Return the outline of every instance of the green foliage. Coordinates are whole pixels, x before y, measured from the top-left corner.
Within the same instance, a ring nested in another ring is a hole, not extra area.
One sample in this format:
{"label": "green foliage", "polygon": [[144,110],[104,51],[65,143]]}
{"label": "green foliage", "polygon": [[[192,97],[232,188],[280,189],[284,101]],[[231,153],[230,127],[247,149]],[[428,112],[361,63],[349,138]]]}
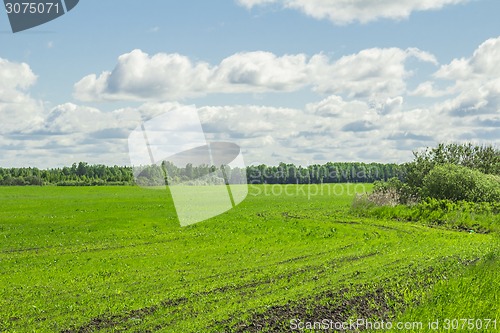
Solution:
{"label": "green foliage", "polygon": [[500,183],[496,177],[492,175],[486,175],[479,171],[467,168],[462,166],[449,164],[435,166],[424,178],[422,184],[422,194],[427,197],[457,201],[488,202],[496,202],[500,201]]}
{"label": "green foliage", "polygon": [[500,232],[500,202],[476,202],[441,200],[428,198],[413,206],[399,205],[394,207],[386,206],[381,207],[373,205],[360,206],[352,208],[353,213],[362,216],[400,221],[415,222],[433,226],[439,226],[451,229],[485,233],[490,232]]}
{"label": "green foliage", "polygon": [[0,168],[0,186],[20,186],[35,185],[39,186],[46,185],[71,186],[119,185],[129,185],[133,184],[134,180],[132,168],[115,166],[111,167],[103,165],[90,165],[84,162],[75,163],[70,167],[56,168],[41,170],[37,168]]}
{"label": "green foliage", "polygon": [[[36,168],[0,168],[0,185],[7,186],[46,185],[71,186],[121,185],[159,186],[170,184],[186,183],[196,185],[202,182],[217,183],[225,179],[234,184],[247,182],[251,184],[311,184],[359,182],[370,183],[380,180],[386,180],[394,177],[403,178],[403,168],[397,164],[363,163],[335,163],[329,162],[323,165],[316,164],[305,167],[282,163],[277,166],[260,165],[243,168],[231,168],[224,166],[225,175],[222,174],[221,169],[214,166],[188,164],[184,167],[177,166],[170,162],[164,161],[159,165],[150,165],[130,167],[91,165],[85,162],[74,163],[71,167],[56,168],[44,170],[40,170]],[[214,177],[201,181],[200,178],[205,177],[210,173],[215,173]]]}
{"label": "green foliage", "polygon": [[413,152],[415,158],[412,162],[404,164],[405,174],[405,181],[411,189],[412,194],[420,196],[422,195],[421,191],[423,186],[424,179],[427,175],[435,166],[449,164],[458,165],[479,171],[486,174],[500,175],[500,150],[494,146],[488,145],[474,145],[470,143],[462,144],[441,144],[434,148],[428,148],[420,152],[417,151]]}
{"label": "green foliage", "polygon": [[292,164],[281,163],[277,166],[260,165],[247,167],[247,175],[248,183],[253,184],[309,184],[361,182],[366,183],[372,183],[378,180],[386,180],[393,177],[402,177],[403,170],[401,166],[394,164],[368,163],[346,162],[329,162],[323,165],[316,164],[305,167]]}

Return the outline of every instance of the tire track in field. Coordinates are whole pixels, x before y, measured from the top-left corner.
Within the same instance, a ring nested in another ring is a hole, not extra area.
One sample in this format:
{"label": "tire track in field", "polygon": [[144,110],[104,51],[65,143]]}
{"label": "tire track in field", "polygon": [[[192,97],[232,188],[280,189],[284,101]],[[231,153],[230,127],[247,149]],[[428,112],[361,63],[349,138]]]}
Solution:
{"label": "tire track in field", "polygon": [[[36,251],[34,252],[56,249],[62,250],[57,252],[57,254],[80,253],[95,252],[113,250],[127,248],[132,248],[147,245],[152,245],[166,243],[168,243],[182,239],[178,237],[178,238],[167,239],[159,241],[153,242],[148,242],[129,244],[123,245],[105,246],[90,248],[83,247],[82,248],[83,244],[78,247],[64,246],[65,247],[58,246],[36,247],[25,248],[19,249],[9,249],[0,251],[0,254],[5,253],[22,253]],[[75,249],[78,251],[71,251]]]}
{"label": "tire track in field", "polygon": [[[192,293],[189,297],[181,297],[163,301],[156,305],[105,316],[100,316],[90,319],[86,324],[61,331],[61,333],[86,333],[111,328],[117,325],[126,325],[130,320],[137,319],[142,319],[152,315],[161,309],[170,308],[175,312],[180,311],[180,307],[187,305],[194,300],[211,296],[222,293],[252,293],[252,290],[264,285],[270,285],[281,279],[289,279],[303,274],[307,272],[314,271],[318,276],[326,272],[325,264],[329,267],[343,265],[378,255],[380,252],[367,252],[369,253],[353,254],[334,258],[329,260],[321,261],[321,264],[300,266],[284,274],[242,284],[236,285],[226,285],[209,290]],[[226,278],[231,276],[235,277],[244,275],[267,268],[320,257],[350,248],[355,244],[348,244],[336,249],[305,255],[301,255],[277,262],[250,268],[241,269],[225,275]],[[153,245],[154,244],[174,241],[178,239],[170,239],[170,240],[159,242],[151,242],[106,248],[101,250],[109,250],[129,247]],[[197,279],[193,282],[201,282],[206,280],[219,278],[221,275],[212,275]],[[361,227],[368,224],[357,222],[333,222],[335,223],[357,225]],[[396,228],[382,228],[397,231],[402,231]],[[371,227],[379,228],[382,226],[376,225],[368,225]],[[313,280],[315,277],[311,277],[306,280]],[[90,250],[97,251],[102,249],[92,249]]]}
{"label": "tire track in field", "polygon": [[[61,333],[86,333],[95,332],[99,330],[111,328],[117,325],[121,325],[125,324],[132,319],[142,319],[153,314],[163,308],[178,308],[183,305],[190,303],[190,299],[198,299],[201,297],[211,296],[219,293],[240,292],[246,289],[253,289],[260,286],[274,283],[278,279],[282,279],[289,278],[298,274],[315,269],[323,265],[308,265],[310,266],[301,267],[283,276],[279,276],[275,278],[270,278],[240,285],[229,285],[212,289],[212,290],[194,293],[189,298],[181,297],[174,299],[162,301],[157,305],[147,307],[128,311],[124,313],[105,316],[93,317],[90,321],[83,325],[67,329],[61,331]],[[374,256],[379,253],[374,252],[356,256],[347,256],[328,261],[327,264],[340,263],[348,263]],[[311,256],[303,256],[292,259],[300,260]],[[323,273],[325,269],[317,270],[319,274]],[[285,261],[281,263],[291,262]]]}

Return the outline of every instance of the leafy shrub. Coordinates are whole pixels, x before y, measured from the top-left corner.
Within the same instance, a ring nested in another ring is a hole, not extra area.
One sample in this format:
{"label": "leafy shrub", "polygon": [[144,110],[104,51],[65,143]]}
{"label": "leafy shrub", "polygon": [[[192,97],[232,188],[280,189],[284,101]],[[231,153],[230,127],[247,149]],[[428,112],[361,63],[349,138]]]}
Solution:
{"label": "leafy shrub", "polygon": [[473,231],[478,232],[500,231],[500,202],[476,202],[441,200],[429,198],[410,210],[411,220],[433,225],[441,225],[456,229]]}
{"label": "leafy shrub", "polygon": [[434,148],[428,148],[423,151],[414,151],[414,161],[404,164],[405,174],[404,180],[408,184],[410,191],[413,195],[422,196],[423,180],[431,171],[434,167],[449,164],[458,165],[479,171],[486,174],[496,175],[500,175],[500,150],[493,146],[486,145],[482,146],[469,143],[463,144],[455,144],[457,143],[445,144],[440,144]]}
{"label": "leafy shrub", "polygon": [[477,170],[470,169],[462,166],[449,164],[435,166],[424,178],[423,183],[422,194],[427,197],[438,199],[446,199],[454,201],[489,202],[496,202],[500,201],[500,183],[497,177],[492,175],[486,175]]}

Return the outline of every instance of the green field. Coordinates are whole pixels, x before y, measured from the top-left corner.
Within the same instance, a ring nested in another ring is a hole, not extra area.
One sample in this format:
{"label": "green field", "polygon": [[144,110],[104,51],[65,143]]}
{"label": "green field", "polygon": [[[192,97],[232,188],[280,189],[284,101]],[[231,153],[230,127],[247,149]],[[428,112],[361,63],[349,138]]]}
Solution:
{"label": "green field", "polygon": [[[355,191],[369,190],[371,185],[329,185],[251,186],[247,199],[234,209],[204,222],[181,228],[167,192],[134,187],[0,187],[0,332],[219,332],[289,332],[292,320],[310,321],[328,319],[339,321],[359,318],[388,319],[425,322],[457,316],[497,320],[500,328],[498,276],[499,235],[461,232],[411,223],[358,217],[349,210]],[[486,331],[496,332],[491,326]]]}

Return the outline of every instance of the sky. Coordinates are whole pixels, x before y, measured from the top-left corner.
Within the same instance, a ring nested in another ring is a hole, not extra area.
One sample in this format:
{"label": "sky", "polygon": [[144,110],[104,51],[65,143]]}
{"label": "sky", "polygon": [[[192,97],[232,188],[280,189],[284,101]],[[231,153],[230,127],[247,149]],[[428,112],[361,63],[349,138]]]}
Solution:
{"label": "sky", "polygon": [[331,161],[388,162],[401,163],[411,160],[413,151],[445,142],[470,142],[500,145],[500,27],[498,20],[500,1],[496,0],[187,0],[180,1],[150,0],[81,0],[77,7],[56,20],[24,32],[12,33],[5,10],[0,9],[0,167],[58,167],[82,161],[93,164],[130,165],[127,137],[143,122],[152,121],[163,113],[184,110],[197,111],[208,140],[234,142],[241,147],[246,164],[277,164],[281,162],[307,165]]}

